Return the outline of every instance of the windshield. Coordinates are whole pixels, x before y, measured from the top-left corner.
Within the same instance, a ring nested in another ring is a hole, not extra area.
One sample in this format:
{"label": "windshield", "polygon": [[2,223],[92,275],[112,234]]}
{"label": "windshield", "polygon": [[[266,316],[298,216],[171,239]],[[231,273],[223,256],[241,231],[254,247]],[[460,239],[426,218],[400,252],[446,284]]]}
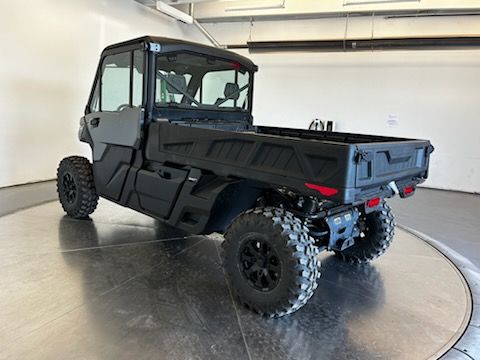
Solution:
{"label": "windshield", "polygon": [[161,55],[157,56],[156,67],[155,102],[156,106],[161,106],[218,110],[225,110],[248,111],[249,107],[248,100],[250,74],[239,62],[218,59],[203,55],[184,53],[175,53],[177,54]]}

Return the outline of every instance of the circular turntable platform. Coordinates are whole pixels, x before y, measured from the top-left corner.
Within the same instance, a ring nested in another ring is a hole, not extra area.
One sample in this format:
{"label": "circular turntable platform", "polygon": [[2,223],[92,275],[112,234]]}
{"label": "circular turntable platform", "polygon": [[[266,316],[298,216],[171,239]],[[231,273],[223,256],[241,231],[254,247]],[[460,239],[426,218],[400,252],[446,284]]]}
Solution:
{"label": "circular turntable platform", "polygon": [[322,277],[314,297],[297,313],[280,319],[264,320],[233,302],[222,271],[218,252],[221,236],[192,236],[164,226],[152,219],[106,201],[102,201],[90,220],[75,220],[65,217],[58,202],[52,202],[0,217],[0,254],[2,273],[0,280],[0,358],[37,359],[65,358],[108,359],[406,359],[436,358],[450,348],[463,332],[470,316],[471,302],[467,285],[452,263],[432,247],[416,237],[398,228],[392,248],[381,258],[367,266],[353,266],[341,262],[328,253],[322,254]]}

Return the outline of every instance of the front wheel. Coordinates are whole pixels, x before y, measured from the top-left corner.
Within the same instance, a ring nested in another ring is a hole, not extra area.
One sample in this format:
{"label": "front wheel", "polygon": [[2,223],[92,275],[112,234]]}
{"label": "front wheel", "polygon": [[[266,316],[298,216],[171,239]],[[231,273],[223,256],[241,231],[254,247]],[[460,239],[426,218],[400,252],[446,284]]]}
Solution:
{"label": "front wheel", "polygon": [[223,251],[223,263],[228,280],[234,294],[243,305],[266,317],[278,317],[292,313],[302,307],[312,296],[317,286],[316,280],[320,275],[319,269],[320,263],[316,256],[318,252],[313,239],[308,234],[308,230],[301,220],[283,209],[271,207],[251,209],[237,217],[232,223],[225,234],[225,240],[222,245]]}
{"label": "front wheel", "polygon": [[63,159],[60,163],[57,172],[57,190],[60,202],[65,212],[74,218],[86,218],[94,211],[97,205],[98,199],[94,183],[92,166],[87,158],[76,156],[72,156]]}
{"label": "front wheel", "polygon": [[366,215],[362,215],[359,220],[359,226],[361,231],[361,235],[355,239],[355,244],[342,251],[337,251],[336,254],[342,260],[353,263],[366,263],[382,255],[390,246],[394,237],[395,221],[394,215],[389,205],[384,201],[377,210]]}

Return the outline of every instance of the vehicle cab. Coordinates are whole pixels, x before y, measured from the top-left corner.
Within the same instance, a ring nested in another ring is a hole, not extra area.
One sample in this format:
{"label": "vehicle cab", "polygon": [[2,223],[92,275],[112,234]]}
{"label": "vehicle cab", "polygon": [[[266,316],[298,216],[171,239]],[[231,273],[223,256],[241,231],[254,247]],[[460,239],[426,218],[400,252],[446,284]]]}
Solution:
{"label": "vehicle cab", "polygon": [[[146,123],[153,121],[169,121],[188,126],[225,127],[226,130],[240,130],[250,128],[252,123],[253,80],[257,67],[251,60],[232,52],[190,42],[158,37],[143,37],[107,47],[102,53],[91,93],[85,111],[85,119],[82,124],[93,121],[93,125],[105,118],[120,117],[123,111],[131,116],[141,118]],[[131,125],[126,127],[125,132],[132,133]],[[118,127],[118,123],[111,125]]]}

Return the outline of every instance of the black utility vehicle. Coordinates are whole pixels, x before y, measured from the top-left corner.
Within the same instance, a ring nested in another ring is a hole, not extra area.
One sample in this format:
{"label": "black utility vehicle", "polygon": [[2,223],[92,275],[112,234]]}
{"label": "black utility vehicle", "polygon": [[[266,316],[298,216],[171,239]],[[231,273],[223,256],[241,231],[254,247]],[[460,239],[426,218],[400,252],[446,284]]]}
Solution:
{"label": "black utility vehicle", "polygon": [[281,316],[296,311],[312,296],[320,276],[317,255],[322,250],[334,251],[340,259],[354,263],[368,262],[385,252],[392,240],[395,224],[394,217],[385,199],[398,194],[402,197],[412,196],[417,185],[427,178],[429,158],[433,148],[428,141],[354,134],[252,126],[253,77],[258,68],[249,59],[228,51],[188,42],[158,37],[143,37],[110,46],[103,51],[89,100],[80,123],[79,139],[90,144],[93,155],[93,165],[85,158],[75,156],[62,159],[58,171],[58,190],[60,201],[67,214],[76,218],[85,218],[95,210],[99,196],[159,219],[194,234],[222,233],[226,237],[223,246],[225,271],[233,291],[241,303],[266,316]]}

